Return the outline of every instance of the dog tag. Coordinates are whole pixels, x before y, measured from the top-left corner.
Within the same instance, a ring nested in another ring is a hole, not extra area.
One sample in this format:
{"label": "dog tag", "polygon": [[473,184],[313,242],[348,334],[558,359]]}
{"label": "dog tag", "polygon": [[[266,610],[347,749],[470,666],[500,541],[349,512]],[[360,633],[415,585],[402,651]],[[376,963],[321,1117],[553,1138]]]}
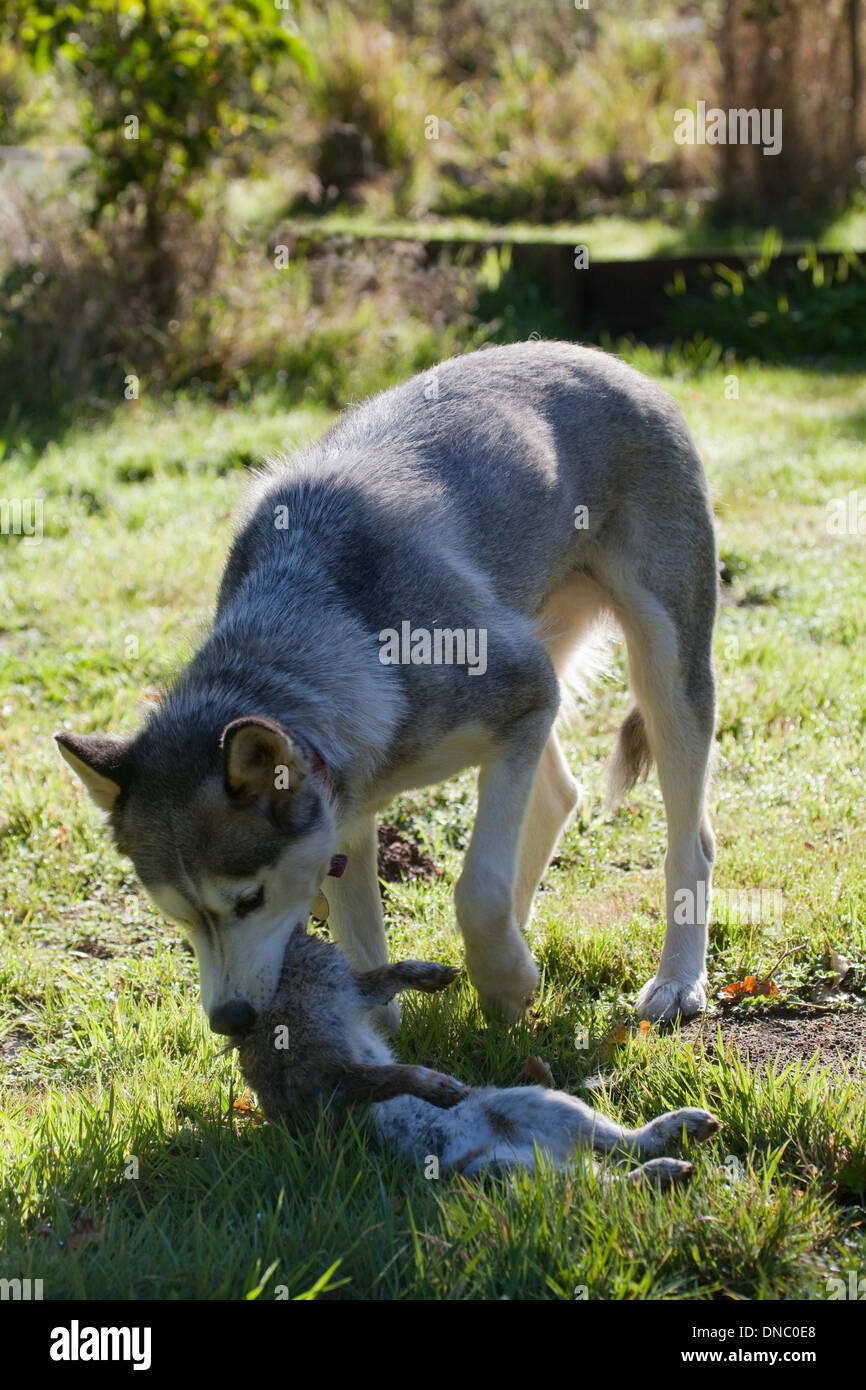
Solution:
{"label": "dog tag", "polygon": [[311,917],[318,921],[323,922],[327,920],[329,912],[329,904],[325,895],[321,891],[316,895],[311,908]]}

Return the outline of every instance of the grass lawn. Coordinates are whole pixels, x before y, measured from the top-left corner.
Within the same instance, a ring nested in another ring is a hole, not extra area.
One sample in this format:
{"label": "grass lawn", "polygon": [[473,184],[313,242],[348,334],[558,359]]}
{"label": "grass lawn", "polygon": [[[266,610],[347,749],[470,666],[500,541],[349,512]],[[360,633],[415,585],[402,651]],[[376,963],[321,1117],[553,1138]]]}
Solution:
{"label": "grass lawn", "polygon": [[[43,1279],[44,1298],[438,1298],[827,1298],[828,1278],[866,1269],[863,1202],[866,1194],[866,1013],[866,826],[863,668],[866,535],[829,533],[827,504],[858,489],[866,526],[866,376],[738,368],[738,400],[718,372],[667,384],[681,401],[705,459],[717,509],[721,550],[731,577],[718,625],[719,757],[713,797],[719,896],[767,889],[763,921],[719,920],[711,930],[712,1011],[703,1025],[641,1032],[629,1008],[660,950],[664,817],[654,776],[611,818],[601,814],[600,773],[628,699],[621,666],[579,713],[567,745],[586,792],[585,813],[567,832],[536,905],[532,946],[543,967],[543,987],[526,1021],[514,1029],[486,1025],[466,982],[436,998],[406,996],[401,1054],[478,1083],[515,1084],[529,1055],[542,1055],[557,1082],[631,1125],[677,1105],[706,1105],[723,1119],[723,1134],[696,1153],[694,1183],[670,1196],[600,1184],[593,1175],[518,1174],[501,1181],[428,1180],[408,1162],[371,1149],[361,1128],[320,1115],[296,1138],[257,1119],[235,1069],[198,1013],[195,968],[175,929],[158,918],[107,841],[98,815],[53,749],[53,730],[127,729],[198,640],[211,609],[245,463],[320,431],[325,413],[284,411],[270,398],[235,408],[129,402],[108,424],[78,428],[54,445],[14,448],[2,463],[4,498],[44,496],[44,539],[0,536],[0,833],[1,1277]],[[387,815],[443,866],[441,880],[389,886],[386,901],[392,955],[460,961],[450,893],[474,814],[471,776],[400,799]],[[820,1059],[749,1067],[725,1046],[732,1015],[759,1038],[763,1018],[793,1017],[792,1037],[820,1038]],[[773,975],[779,996],[720,1004],[724,985],[765,975],[792,948]],[[831,986],[831,949],[853,967],[838,989]]]}

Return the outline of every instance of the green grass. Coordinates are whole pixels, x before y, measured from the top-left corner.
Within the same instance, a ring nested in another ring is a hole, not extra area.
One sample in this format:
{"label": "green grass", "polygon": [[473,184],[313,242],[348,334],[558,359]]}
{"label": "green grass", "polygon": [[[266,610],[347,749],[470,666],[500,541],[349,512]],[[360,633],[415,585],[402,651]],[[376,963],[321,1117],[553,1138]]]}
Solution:
{"label": "green grass", "polygon": [[[603,682],[569,736],[570,761],[587,789],[585,816],[568,830],[537,904],[532,946],[543,968],[543,987],[529,1018],[517,1028],[487,1027],[465,982],[441,998],[407,998],[400,1051],[475,1082],[514,1084],[528,1055],[543,1055],[559,1085],[576,1090],[601,1071],[593,1103],[630,1124],[680,1104],[705,1104],[723,1119],[724,1133],[696,1154],[696,1181],[672,1197],[602,1185],[590,1173],[517,1175],[498,1182],[437,1181],[368,1145],[363,1129],[319,1115],[296,1139],[231,1107],[242,1083],[197,1012],[195,969],[175,930],[158,918],[106,841],[98,816],[54,752],[51,731],[129,728],[150,691],[194,649],[209,615],[246,462],[319,431],[324,412],[284,412],[273,397],[236,407],[130,405],[102,425],[84,423],[49,446],[16,444],[4,461],[4,497],[44,495],[45,536],[37,547],[0,537],[0,915],[2,1202],[0,1277],[43,1278],[45,1298],[227,1298],[250,1297],[459,1298],[770,1298],[826,1297],[828,1275],[865,1268],[866,1110],[862,1081],[822,1075],[815,1066],[754,1072],[713,1047],[705,1057],[688,1031],[641,1035],[628,1010],[660,951],[664,820],[654,777],[611,818],[600,812],[599,777],[628,697],[620,677]],[[863,648],[865,536],[827,534],[827,501],[865,487],[866,380],[858,375],[737,368],[739,399],[726,399],[723,370],[664,382],[681,401],[707,464],[736,602],[723,606],[716,635],[720,704],[719,762],[713,798],[720,889],[765,886],[783,892],[784,920],[712,928],[710,969],[713,997],[726,982],[767,971],[789,945],[804,943],[775,976],[785,997],[825,975],[828,945],[853,960],[861,982],[866,958]],[[387,814],[428,847],[446,872],[435,884],[392,887],[386,904],[392,954],[460,961],[450,894],[474,810],[469,776],[401,799]],[[641,353],[641,365],[662,371],[659,355]]]}
{"label": "green grass", "polygon": [[[500,244],[587,245],[594,262],[646,259],[727,252],[745,257],[759,256],[766,227],[734,223],[716,227],[700,216],[696,204],[693,215],[681,211],[669,220],[656,216],[637,217],[614,213],[574,222],[545,224],[517,221],[502,224],[469,217],[417,218],[377,218],[363,209],[337,211],[317,216],[283,218],[280,222],[281,231],[314,240],[343,236],[432,242],[488,242]],[[813,240],[820,251],[863,251],[866,246],[866,208],[857,203],[815,230]],[[265,192],[253,182],[232,188],[230,206],[239,228],[267,222],[277,214]],[[790,252],[805,249],[810,239],[802,235],[779,238],[781,251]]]}
{"label": "green grass", "polygon": [[657,218],[633,219],[618,215],[602,216],[583,222],[544,225],[514,221],[504,225],[466,217],[426,219],[395,219],[379,220],[359,211],[330,213],[319,217],[295,217],[281,224],[287,232],[316,239],[349,235],[361,238],[381,238],[432,242],[488,242],[500,244],[587,244],[596,261],[620,259],[640,259],[669,253],[667,249],[680,243],[680,234],[676,227]]}

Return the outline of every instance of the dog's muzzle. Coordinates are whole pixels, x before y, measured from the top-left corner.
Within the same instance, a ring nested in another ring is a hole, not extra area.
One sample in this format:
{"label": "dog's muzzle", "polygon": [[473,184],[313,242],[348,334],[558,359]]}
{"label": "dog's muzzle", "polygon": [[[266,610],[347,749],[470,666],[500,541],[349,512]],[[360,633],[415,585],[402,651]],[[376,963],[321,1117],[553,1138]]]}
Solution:
{"label": "dog's muzzle", "polygon": [[209,1025],[213,1032],[232,1037],[241,1037],[249,1031],[255,1022],[256,1015],[251,1003],[242,999],[234,999],[217,1006],[209,1015]]}

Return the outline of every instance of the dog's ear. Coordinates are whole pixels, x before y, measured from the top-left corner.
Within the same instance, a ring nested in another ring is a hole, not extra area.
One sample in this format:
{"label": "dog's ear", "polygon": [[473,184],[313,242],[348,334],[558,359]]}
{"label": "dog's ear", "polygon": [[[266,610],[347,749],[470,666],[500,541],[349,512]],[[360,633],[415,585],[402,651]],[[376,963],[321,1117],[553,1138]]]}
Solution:
{"label": "dog's ear", "polygon": [[110,735],[79,735],[63,732],[55,734],[55,740],[62,756],[80,778],[94,803],[103,811],[109,812],[114,808],[118,795],[128,786],[132,772],[132,737],[123,738]]}
{"label": "dog's ear", "polygon": [[261,799],[273,803],[283,793],[296,793],[311,769],[305,755],[288,733],[277,721],[264,717],[239,718],[226,726],[221,739],[225,787],[230,799],[241,805],[249,805]]}

